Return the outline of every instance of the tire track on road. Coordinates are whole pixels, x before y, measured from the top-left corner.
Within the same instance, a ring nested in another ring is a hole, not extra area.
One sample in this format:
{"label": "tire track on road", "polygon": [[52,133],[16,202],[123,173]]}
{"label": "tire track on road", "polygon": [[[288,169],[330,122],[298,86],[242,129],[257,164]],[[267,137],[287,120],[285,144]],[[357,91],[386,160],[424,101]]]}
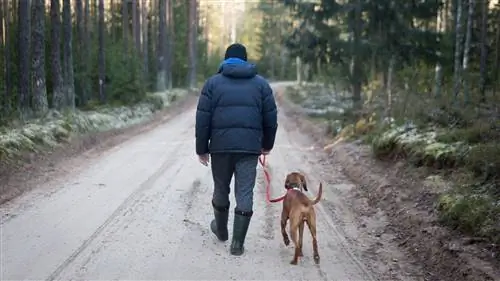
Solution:
{"label": "tire track on road", "polygon": [[168,157],[158,169],[141,184],[139,186],[134,192],[130,194],[100,226],[64,261],[44,280],[48,281],[52,281],[56,279],[83,251],[89,247],[93,241],[100,236],[113,221],[127,210],[131,206],[138,202],[144,193],[153,186],[155,182],[159,179],[161,175],[171,168],[173,167],[172,158],[176,158],[183,150],[180,148],[184,145],[180,143],[172,150],[174,154],[173,157]]}

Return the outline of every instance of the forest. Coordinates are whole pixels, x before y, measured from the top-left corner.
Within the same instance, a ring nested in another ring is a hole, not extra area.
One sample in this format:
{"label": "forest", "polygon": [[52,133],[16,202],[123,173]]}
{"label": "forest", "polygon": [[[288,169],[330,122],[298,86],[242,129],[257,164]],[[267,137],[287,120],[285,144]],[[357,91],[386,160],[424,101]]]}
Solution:
{"label": "forest", "polygon": [[226,46],[235,41],[246,44],[251,61],[257,64],[260,74],[271,81],[298,81],[297,85],[287,89],[287,99],[296,106],[302,107],[312,120],[324,126],[330,140],[360,140],[370,148],[375,158],[388,162],[404,159],[412,167],[425,169],[427,174],[437,174],[454,183],[452,188],[444,190],[432,201],[442,223],[460,232],[500,244],[500,81],[500,3],[496,0],[424,0],[418,1],[372,0],[312,1],[286,0],[231,1],[191,0],[18,0],[5,0],[0,4],[0,64],[2,68],[0,79],[0,163],[14,162],[24,151],[37,151],[41,147],[54,146],[74,135],[123,127],[148,119],[155,112],[163,109],[197,89],[209,75],[215,73]]}
{"label": "forest", "polygon": [[453,188],[442,188],[435,199],[431,200],[430,212],[438,211],[439,221],[462,233],[483,239],[497,245],[500,241],[500,146],[498,142],[500,136],[500,3],[492,0],[435,0],[413,1],[367,0],[319,1],[284,0],[280,1],[262,1],[253,8],[263,15],[259,43],[255,48],[260,49],[260,65],[267,76],[277,80],[295,79],[302,85],[289,88],[288,97],[293,103],[302,105],[311,118],[323,124],[332,140],[360,140],[370,147],[376,159],[393,162],[404,158],[410,166],[431,175],[438,175],[452,182]]}

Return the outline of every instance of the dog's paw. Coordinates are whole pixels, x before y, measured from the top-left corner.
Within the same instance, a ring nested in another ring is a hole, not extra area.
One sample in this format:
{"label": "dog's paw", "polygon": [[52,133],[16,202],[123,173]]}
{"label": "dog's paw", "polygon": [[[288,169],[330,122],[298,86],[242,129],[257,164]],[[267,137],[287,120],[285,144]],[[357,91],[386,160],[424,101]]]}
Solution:
{"label": "dog's paw", "polygon": [[293,260],[289,263],[292,265],[297,265],[298,263],[298,261],[297,260]]}
{"label": "dog's paw", "polygon": [[289,246],[290,242],[290,239],[287,237],[285,237],[284,240],[283,239],[285,245],[288,246]]}

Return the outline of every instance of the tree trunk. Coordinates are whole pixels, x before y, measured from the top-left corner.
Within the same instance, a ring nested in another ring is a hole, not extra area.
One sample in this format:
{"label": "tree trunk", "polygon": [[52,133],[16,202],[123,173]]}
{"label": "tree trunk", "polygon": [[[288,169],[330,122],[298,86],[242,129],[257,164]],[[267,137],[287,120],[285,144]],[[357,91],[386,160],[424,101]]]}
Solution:
{"label": "tree trunk", "polygon": [[455,18],[456,18],[455,37],[455,43],[454,66],[454,75],[453,79],[454,83],[453,92],[456,99],[460,93],[462,82],[462,69],[461,58],[462,52],[463,28],[462,21],[463,5],[462,0],[457,0],[457,8]]}
{"label": "tree trunk", "polygon": [[487,27],[488,21],[488,10],[489,0],[482,0],[481,5],[481,23],[480,48],[481,52],[480,57],[480,90],[481,102],[486,102],[486,91],[487,69],[487,65],[488,53],[487,55],[488,47]]}
{"label": "tree trunk", "polygon": [[464,99],[466,105],[469,100],[469,54],[471,45],[472,35],[472,30],[473,14],[474,10],[475,2],[474,0],[468,0],[468,13],[466,31],[466,37],[464,45],[463,63],[462,64],[464,79],[463,78]]}
{"label": "tree trunk", "polygon": [[361,109],[361,94],[362,82],[361,77],[362,73],[360,57],[360,50],[362,26],[362,21],[361,16],[362,12],[361,1],[359,0],[356,3],[354,14],[353,31],[353,46],[352,69],[352,73],[351,77],[352,95],[353,105],[355,109]]}
{"label": "tree trunk", "polygon": [[172,89],[173,85],[173,77],[172,73],[173,61],[175,34],[174,27],[175,22],[174,21],[174,15],[173,11],[174,5],[174,0],[167,0],[167,16],[166,18],[168,31],[166,33],[167,40],[166,45],[167,50],[166,53],[166,70],[165,68],[166,76],[166,86],[168,90]]}
{"label": "tree trunk", "polygon": [[23,120],[29,117],[30,109],[29,101],[30,93],[30,44],[30,1],[19,1],[18,16],[18,43],[19,75],[18,86],[19,92],[18,107]]}
{"label": "tree trunk", "polygon": [[128,5],[128,0],[122,0],[122,26],[123,36],[124,52],[125,56],[128,52],[128,43],[129,24]]}
{"label": "tree trunk", "polygon": [[141,30],[139,8],[139,4],[138,0],[132,0],[132,15],[133,33],[135,44],[135,46],[138,56],[141,52]]}
{"label": "tree trunk", "polygon": [[99,97],[101,102],[104,103],[106,99],[105,90],[105,63],[104,40],[104,28],[105,30],[104,21],[105,14],[104,5],[104,0],[99,0],[98,7],[99,16],[98,35],[98,65],[99,87]]}
{"label": "tree trunk", "polygon": [[188,49],[189,47],[188,54],[189,65],[188,76],[188,87],[193,89],[196,85],[196,75],[197,77],[196,61],[197,25],[197,0],[190,0],[189,4],[188,21],[189,26],[188,29]]}
{"label": "tree trunk", "polygon": [[[83,0],[75,0],[76,25],[76,51],[78,63],[77,62],[78,67],[78,71],[81,73],[84,69],[85,62],[85,58],[84,54],[85,50],[83,47],[84,28],[83,23]],[[78,100],[80,105],[85,105],[88,99],[88,91],[87,93],[85,85],[88,84],[87,75],[80,75],[79,79],[77,79],[79,96]]]}
{"label": "tree trunk", "polygon": [[51,0],[50,17],[51,15],[51,75],[53,88],[52,103],[53,107],[57,110],[61,110],[65,105],[65,90],[63,82],[62,72],[61,65],[61,30],[60,7],[60,0]]}
{"label": "tree trunk", "polygon": [[145,81],[148,81],[149,75],[149,50],[148,39],[149,41],[148,34],[148,11],[147,4],[148,0],[142,0],[141,10],[142,24],[142,43],[143,69],[144,73]]}
{"label": "tree trunk", "polygon": [[63,16],[62,14],[63,22],[62,24],[63,28],[63,74],[65,86],[66,98],[66,104],[71,108],[75,108],[75,98],[74,75],[73,63],[72,44],[72,32],[71,9],[71,5],[70,0],[63,0]]}
{"label": "tree trunk", "polygon": [[[4,2],[0,3],[0,44],[3,46],[5,46],[4,33],[4,15],[5,11],[9,11],[7,10],[4,11]],[[7,2],[6,0],[5,2]]]}
{"label": "tree trunk", "polygon": [[[500,80],[499,74],[500,74],[500,27],[500,13],[498,13],[497,23],[496,30],[495,38],[496,46],[495,58],[494,62],[495,62],[494,68],[493,79],[498,81],[499,80]],[[497,88],[499,83],[497,82],[498,83],[494,83],[494,91],[493,91],[496,97]]]}
{"label": "tree trunk", "polygon": [[437,12],[437,20],[436,27],[437,39],[436,37],[437,45],[437,58],[438,60],[436,64],[435,71],[435,81],[434,96],[438,99],[441,95],[442,86],[443,78],[442,66],[441,61],[442,57],[442,53],[440,49],[441,46],[440,37],[443,31],[443,25],[444,19],[445,21],[444,15],[446,11],[443,9],[439,8]]}
{"label": "tree trunk", "polygon": [[32,103],[34,112],[38,115],[42,115],[48,111],[48,105],[46,84],[45,63],[45,0],[33,1],[32,7],[32,19],[31,23],[32,29],[32,72],[33,92]]}
{"label": "tree trunk", "polygon": [[158,44],[157,57],[158,61],[157,84],[157,91],[166,91],[166,85],[165,81],[166,75],[166,60],[165,56],[166,52],[166,39],[165,33],[166,17],[166,0],[159,0],[159,7],[158,11],[159,15],[159,29]]}
{"label": "tree trunk", "polygon": [[11,102],[12,84],[11,77],[12,77],[10,64],[11,62],[11,54],[10,33],[11,13],[9,9],[9,1],[3,1],[5,16],[4,15],[5,27],[4,35],[6,39],[4,49],[4,61],[5,61],[4,65],[5,83],[4,102],[2,105],[3,111],[7,116],[11,111]]}
{"label": "tree trunk", "polygon": [[303,84],[302,83],[302,65],[301,60],[299,56],[297,56],[296,59],[296,80],[299,85]]}
{"label": "tree trunk", "polygon": [[[90,41],[90,28],[91,30],[90,21],[90,0],[85,0],[83,23],[84,27],[83,37],[84,55],[84,75],[88,77],[90,76],[91,68],[91,58],[90,54],[91,54],[90,50],[91,46]],[[87,78],[87,83],[84,84],[85,91],[86,95],[86,99],[89,100],[92,98],[91,95],[92,90],[91,79]]]}
{"label": "tree trunk", "polygon": [[393,78],[395,63],[395,56],[391,54],[389,61],[389,63],[387,73],[388,73],[387,78],[387,101],[386,116],[384,117],[392,117],[392,110],[393,90],[392,92],[393,86]]}

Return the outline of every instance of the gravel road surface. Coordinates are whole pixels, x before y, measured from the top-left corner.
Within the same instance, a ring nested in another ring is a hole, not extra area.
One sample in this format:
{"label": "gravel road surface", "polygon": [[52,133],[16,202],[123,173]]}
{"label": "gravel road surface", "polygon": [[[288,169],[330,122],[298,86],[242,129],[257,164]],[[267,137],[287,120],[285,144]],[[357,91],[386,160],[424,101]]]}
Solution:
{"label": "gravel road surface", "polygon": [[[323,173],[324,169],[315,157],[314,149],[288,119],[280,113],[277,143],[268,160],[272,176],[273,197],[281,195],[284,177],[289,171],[300,170],[308,175],[310,189],[309,196],[314,198],[320,179],[324,184],[324,200],[317,205],[318,239],[321,264],[317,267],[313,261],[310,234],[306,228],[304,236],[304,256],[297,266],[290,265],[294,248],[283,245],[279,222],[281,204],[266,204],[262,170],[259,165],[258,185],[255,190],[255,212],[247,237],[245,254],[239,258],[229,255],[229,242],[218,242],[209,230],[209,223],[212,218],[211,200],[212,184],[210,169],[201,165],[194,153],[194,135],[195,105],[190,109],[151,131],[130,139],[113,148],[88,159],[84,168],[80,167],[51,182],[41,184],[34,190],[1,206],[1,280],[8,280],[76,280],[156,279],[171,280],[376,280],[368,271],[355,249],[350,246],[354,226],[350,225],[348,217],[339,218],[330,206],[342,209],[342,202],[336,198],[336,190],[352,188],[352,184],[344,180],[329,181],[336,176],[335,172]],[[232,212],[229,225],[232,232]],[[279,88],[283,84],[273,84]]]}

